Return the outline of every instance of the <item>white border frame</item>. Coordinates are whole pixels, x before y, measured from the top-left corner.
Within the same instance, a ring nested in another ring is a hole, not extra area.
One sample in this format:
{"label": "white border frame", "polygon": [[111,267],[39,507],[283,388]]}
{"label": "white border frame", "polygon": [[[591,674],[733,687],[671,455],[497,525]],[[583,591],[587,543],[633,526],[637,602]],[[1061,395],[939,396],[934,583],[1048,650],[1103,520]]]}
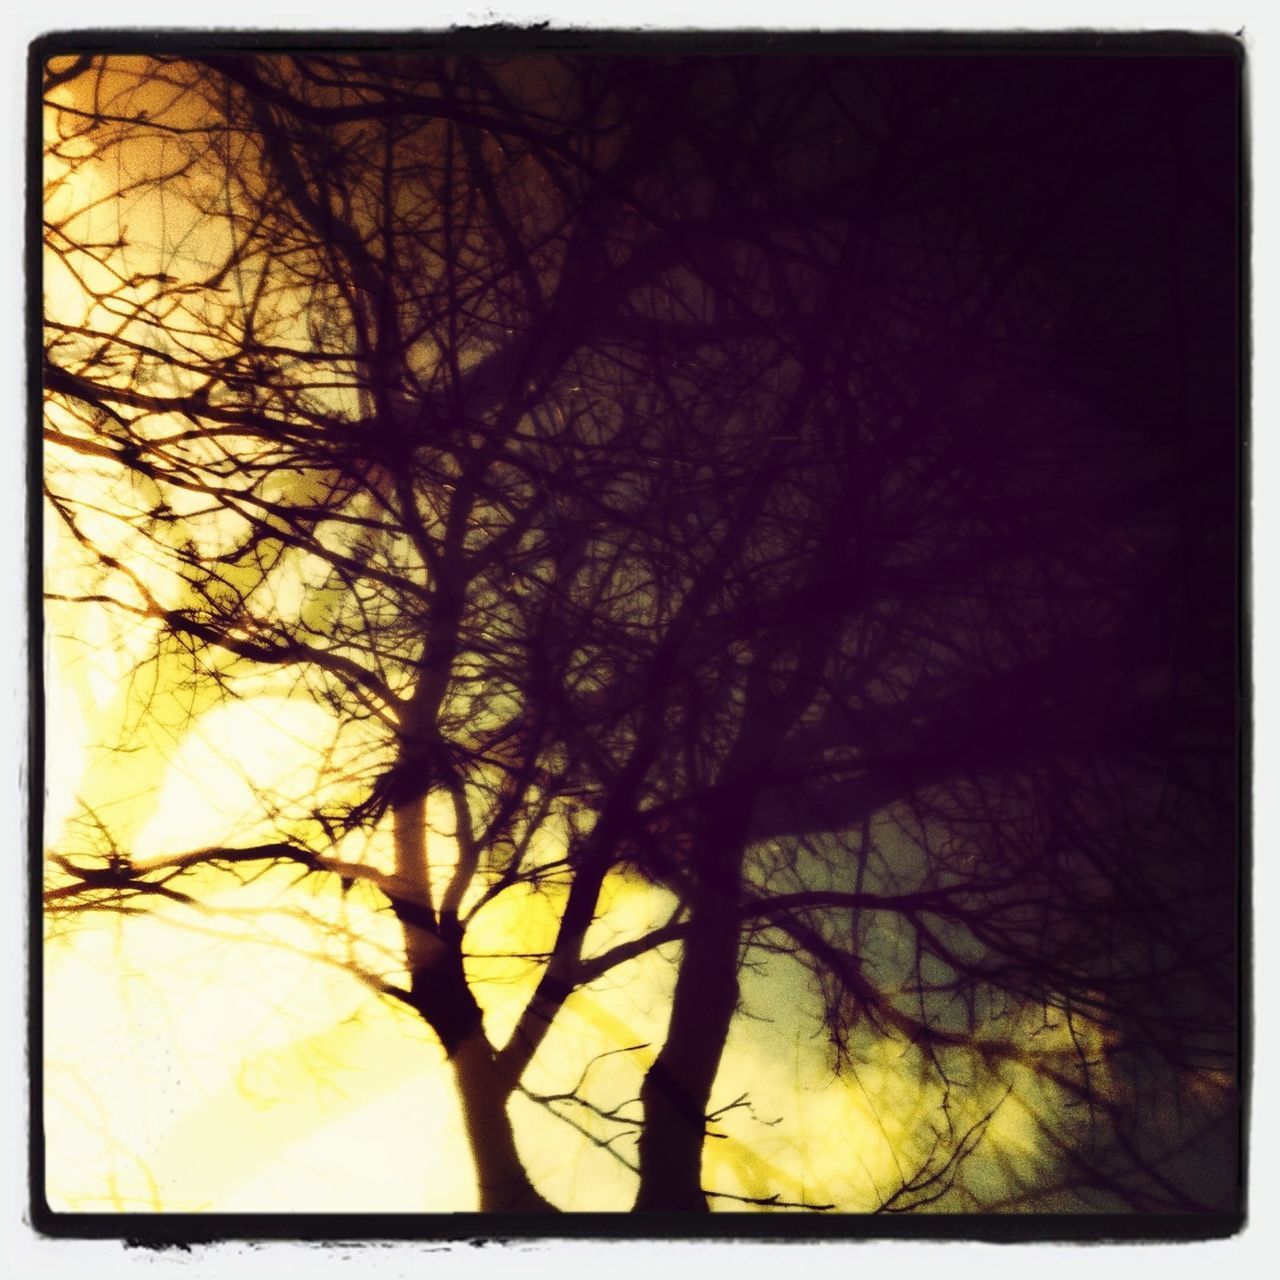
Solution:
{"label": "white border frame", "polygon": [[[843,1275],[852,1268],[939,1271],[938,1280],[975,1280],[1034,1269],[1038,1280],[1076,1280],[1082,1267],[1104,1278],[1146,1266],[1161,1277],[1201,1279],[1208,1271],[1236,1280],[1262,1273],[1264,1257],[1280,1258],[1277,1166],[1280,1161],[1280,1102],[1270,1082],[1277,1063],[1277,937],[1265,909],[1280,902],[1272,844],[1280,833],[1273,775],[1278,756],[1271,732],[1277,680],[1268,659],[1278,652],[1274,590],[1279,502],[1269,501],[1277,477],[1277,418],[1274,291],[1277,262],[1272,233],[1280,224],[1276,195],[1276,127],[1280,120],[1280,22],[1262,0],[1232,0],[1225,6],[1194,0],[1112,0],[956,3],[883,0],[858,5],[824,0],[517,0],[483,5],[444,0],[369,0],[357,7],[324,0],[218,0],[203,11],[222,29],[325,30],[428,29],[495,23],[646,30],[1183,30],[1243,34],[1247,50],[1252,190],[1253,434],[1252,628],[1255,695],[1253,857],[1255,942],[1250,1224],[1229,1241],[1181,1244],[1021,1246],[906,1242],[674,1244],[657,1242],[527,1243],[476,1248],[412,1243],[362,1246],[238,1243],[159,1252],[127,1248],[117,1241],[50,1240],[36,1235],[27,1223],[26,923],[26,799],[27,657],[24,625],[27,568],[25,466],[27,420],[24,334],[26,61],[29,42],[46,31],[97,28],[199,26],[169,0],[65,0],[57,5],[21,0],[0,16],[0,92],[7,128],[0,130],[0,168],[12,193],[0,199],[0,295],[3,299],[0,385],[8,445],[0,484],[0,599],[10,601],[11,631],[0,638],[0,692],[7,731],[0,732],[0,817],[8,818],[9,888],[0,907],[0,1010],[0,1076],[8,1103],[0,1175],[0,1273],[18,1277],[278,1277],[333,1274],[348,1262],[389,1277],[474,1280],[497,1272],[547,1280],[590,1274],[604,1263],[623,1280],[662,1272],[676,1280],[722,1266],[749,1277],[802,1266],[816,1277]],[[803,1259],[778,1254],[802,1249]]]}

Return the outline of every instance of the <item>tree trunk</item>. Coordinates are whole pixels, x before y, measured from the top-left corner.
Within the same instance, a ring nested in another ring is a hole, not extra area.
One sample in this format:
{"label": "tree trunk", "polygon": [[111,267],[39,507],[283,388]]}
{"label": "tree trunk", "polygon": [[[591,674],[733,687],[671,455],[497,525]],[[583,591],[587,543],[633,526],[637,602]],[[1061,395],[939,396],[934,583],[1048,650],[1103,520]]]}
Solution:
{"label": "tree trunk", "polygon": [[737,804],[730,798],[717,806],[706,831],[698,893],[680,963],[666,1042],[645,1078],[640,1092],[645,1119],[639,1142],[640,1187],[635,1206],[636,1211],[707,1212],[708,1204],[702,1187],[701,1170],[707,1108],[738,997],[739,920],[737,906],[748,802]]}
{"label": "tree trunk", "polygon": [[481,1212],[556,1212],[555,1207],[541,1197],[533,1187],[519,1158],[507,1109],[512,1089],[503,1083],[484,1029],[481,1011],[465,979],[458,938],[437,939],[426,964],[413,971],[411,989],[415,1007],[440,1040],[451,1063],[477,1179]]}
{"label": "tree trunk", "polygon": [[464,1038],[451,1055],[456,1088],[459,1096],[476,1172],[480,1212],[522,1212],[555,1213],[557,1209],[541,1196],[532,1185],[518,1154],[507,1108],[509,1094],[500,1083],[491,1048],[483,1032],[478,1031]]}
{"label": "tree trunk", "polygon": [[533,1187],[520,1160],[507,1110],[512,1088],[502,1082],[483,1025],[482,1012],[466,980],[462,951],[462,932],[455,917],[446,912],[442,921],[431,907],[424,846],[425,798],[420,796],[395,810],[398,869],[415,894],[392,904],[404,930],[412,1005],[438,1038],[451,1064],[475,1170],[481,1212],[557,1212]]}

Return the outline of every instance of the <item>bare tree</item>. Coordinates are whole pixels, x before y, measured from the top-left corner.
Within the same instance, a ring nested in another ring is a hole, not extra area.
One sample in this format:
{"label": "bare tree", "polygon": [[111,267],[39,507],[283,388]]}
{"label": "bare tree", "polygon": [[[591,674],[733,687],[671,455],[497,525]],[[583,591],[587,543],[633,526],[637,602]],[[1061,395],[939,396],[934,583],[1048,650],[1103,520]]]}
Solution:
{"label": "bare tree", "polygon": [[[1036,1080],[1054,1168],[1004,1180],[990,1204],[1061,1191],[1089,1207],[1220,1208],[1231,1198],[1227,1171],[1198,1189],[1167,1162],[1218,1113],[1199,1105],[1179,1127],[1153,1122],[1138,1098],[1231,1079],[1234,1025],[1234,644],[1231,603],[1233,476],[1230,152],[1211,131],[1233,120],[1234,63],[1073,65],[852,60],[233,56],[55,61],[50,67],[47,309],[47,502],[84,557],[53,598],[135,615],[201,699],[240,696],[263,671],[333,711],[337,727],[312,796],[274,809],[272,838],[137,861],[100,826],[90,847],[50,852],[49,910],[133,910],[164,899],[197,906],[196,872],[285,865],[374,891],[401,924],[406,982],[342,961],[422,1016],[452,1062],[484,1209],[550,1210],[521,1163],[508,1106],[571,994],[640,957],[679,945],[665,1040],[632,1099],[540,1095],[558,1115],[593,1114],[595,1140],[636,1169],[639,1209],[703,1210],[709,1190],[702,1163],[725,1048],[750,1008],[752,967],[788,965],[809,976],[836,1072],[890,1042],[941,1098],[882,1208],[985,1203],[962,1171],[1013,1081]],[[469,924],[488,902],[541,884],[564,894],[536,988],[504,1045],[490,1039],[466,962]],[[669,919],[602,950],[587,945],[610,876],[636,872],[670,896]],[[348,852],[362,832],[391,829],[392,866]],[[1037,1008],[1069,1032],[1042,1050],[1018,1021]],[[428,832],[445,812],[451,858],[433,867]]]}

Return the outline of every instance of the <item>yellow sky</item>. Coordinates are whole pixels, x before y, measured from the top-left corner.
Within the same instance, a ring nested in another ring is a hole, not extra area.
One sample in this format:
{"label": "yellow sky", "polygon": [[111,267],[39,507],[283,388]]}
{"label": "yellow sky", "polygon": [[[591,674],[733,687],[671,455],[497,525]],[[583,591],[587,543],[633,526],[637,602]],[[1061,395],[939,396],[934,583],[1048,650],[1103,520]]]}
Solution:
{"label": "yellow sky", "polygon": [[[51,1204],[71,1210],[421,1211],[474,1208],[465,1142],[447,1066],[430,1032],[410,1014],[308,952],[333,950],[348,928],[363,940],[365,963],[394,975],[398,929],[371,892],[340,898],[332,877],[310,888],[284,872],[243,888],[210,875],[204,893],[211,915],[167,905],[140,920],[89,914],[53,931],[46,955],[45,1003],[48,1187]],[[742,1109],[727,1115],[707,1149],[708,1183],[721,1191],[871,1207],[892,1188],[926,1099],[890,1043],[846,1080],[832,1078],[823,1044],[795,999],[804,983],[780,960],[746,987],[750,1019],[736,1024],[713,1106],[725,1106],[747,1088],[757,1116]],[[134,758],[102,749],[132,708],[83,671],[83,658],[50,673],[50,841],[61,843],[54,816],[67,813],[74,790],[131,834],[141,857],[218,842],[230,824],[251,839],[255,795],[304,777],[325,713],[269,695],[204,712],[166,760],[143,751],[160,769],[148,791]],[[660,1041],[673,970],[671,948],[622,968],[571,999],[525,1081],[544,1095],[569,1090],[595,1054],[645,1045],[593,1066],[589,1094],[610,1107],[638,1094],[640,1077]],[[630,1174],[523,1097],[512,1106],[522,1149],[546,1195],[567,1207],[613,1210],[630,1202]],[[467,940],[478,955],[545,948],[558,916],[555,894],[507,893],[477,915]],[[661,921],[670,905],[665,895],[620,875],[610,881],[587,949],[603,947]],[[504,1039],[537,980],[528,961],[489,958],[470,966],[492,1038]],[[133,794],[114,805],[102,793],[125,777]]]}

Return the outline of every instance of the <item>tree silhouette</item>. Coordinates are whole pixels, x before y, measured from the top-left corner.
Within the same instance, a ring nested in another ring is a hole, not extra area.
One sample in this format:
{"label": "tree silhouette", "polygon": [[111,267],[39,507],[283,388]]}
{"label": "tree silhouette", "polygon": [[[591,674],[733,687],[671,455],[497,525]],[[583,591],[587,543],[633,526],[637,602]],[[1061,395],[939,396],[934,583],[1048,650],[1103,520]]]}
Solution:
{"label": "tree silhouette", "polygon": [[[137,699],[135,732],[164,718],[166,689],[198,710],[268,687],[329,710],[334,728],[304,796],[269,794],[250,837],[138,859],[92,814],[47,855],[50,914],[208,906],[210,884],[294,871],[283,887],[329,878],[399,922],[404,978],[347,950],[337,961],[421,1017],[451,1062],[484,1210],[552,1210],[522,1161],[509,1104],[530,1095],[634,1171],[637,1210],[702,1211],[713,1202],[791,1203],[777,1186],[713,1187],[704,1163],[709,1133],[765,1099],[724,1080],[727,1047],[759,1016],[759,982],[781,978],[828,1040],[834,1079],[887,1051],[928,1107],[896,1145],[898,1181],[866,1207],[1220,1209],[1234,1205],[1236,730],[1234,59],[249,55],[214,49],[196,56],[54,58],[47,69],[46,498],[68,555],[48,572],[51,608],[126,614],[150,638],[151,696]],[[569,1001],[655,958],[673,966],[661,1045],[624,1083],[539,1091],[529,1074]],[[483,981],[467,936],[481,910],[533,892],[556,902],[555,936],[528,956],[537,978],[505,1041],[486,1028]],[[1032,1116],[1038,1159],[973,1156],[1011,1093]],[[641,884],[665,915],[602,946],[613,884]]]}

